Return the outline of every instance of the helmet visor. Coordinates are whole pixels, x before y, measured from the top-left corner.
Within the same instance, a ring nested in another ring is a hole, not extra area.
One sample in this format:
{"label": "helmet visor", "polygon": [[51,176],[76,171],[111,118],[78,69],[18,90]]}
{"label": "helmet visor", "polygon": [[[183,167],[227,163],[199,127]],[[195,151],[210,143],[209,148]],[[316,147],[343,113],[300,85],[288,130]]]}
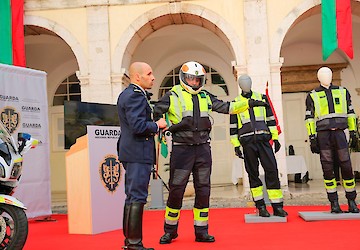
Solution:
{"label": "helmet visor", "polygon": [[205,75],[200,75],[198,76],[190,74],[184,73],[184,81],[186,84],[194,89],[195,89],[199,88],[203,86],[205,81]]}

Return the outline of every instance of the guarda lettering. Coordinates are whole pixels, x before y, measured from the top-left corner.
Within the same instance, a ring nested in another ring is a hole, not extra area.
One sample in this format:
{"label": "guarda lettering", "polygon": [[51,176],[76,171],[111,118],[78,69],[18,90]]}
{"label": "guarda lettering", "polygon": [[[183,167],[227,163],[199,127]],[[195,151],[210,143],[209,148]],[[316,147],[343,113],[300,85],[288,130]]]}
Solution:
{"label": "guarda lettering", "polygon": [[22,106],[22,111],[29,112],[40,112],[40,108],[38,107],[26,106]]}
{"label": "guarda lettering", "polygon": [[3,101],[19,101],[18,97],[14,96],[2,95],[0,95],[0,100]]}
{"label": "guarda lettering", "polygon": [[119,136],[120,134],[120,130],[104,129],[96,129],[95,131],[95,135],[98,136]]}
{"label": "guarda lettering", "polygon": [[23,124],[23,128],[37,128],[35,129],[41,128],[41,124],[35,123],[23,123],[22,126]]}

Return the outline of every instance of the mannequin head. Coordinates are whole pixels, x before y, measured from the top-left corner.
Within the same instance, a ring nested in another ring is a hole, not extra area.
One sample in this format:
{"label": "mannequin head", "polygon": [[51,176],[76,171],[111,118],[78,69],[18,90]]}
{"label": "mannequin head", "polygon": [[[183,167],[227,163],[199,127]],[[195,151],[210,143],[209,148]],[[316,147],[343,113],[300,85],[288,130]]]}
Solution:
{"label": "mannequin head", "polygon": [[249,93],[251,92],[252,82],[251,78],[247,75],[242,75],[238,78],[238,82],[239,86],[243,92],[244,93]]}
{"label": "mannequin head", "polygon": [[329,88],[330,84],[331,86],[332,78],[332,70],[330,68],[326,67],[323,67],[318,70],[317,75],[319,81],[322,87]]}

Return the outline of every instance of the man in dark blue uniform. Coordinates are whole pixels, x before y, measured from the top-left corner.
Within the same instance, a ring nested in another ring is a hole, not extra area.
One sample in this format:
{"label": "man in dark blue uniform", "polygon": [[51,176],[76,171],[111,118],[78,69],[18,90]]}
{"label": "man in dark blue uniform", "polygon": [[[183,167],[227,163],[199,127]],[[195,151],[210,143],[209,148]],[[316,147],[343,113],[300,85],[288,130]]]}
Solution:
{"label": "man in dark blue uniform", "polygon": [[129,69],[129,74],[131,83],[119,96],[117,104],[119,117],[120,121],[121,133],[118,144],[119,160],[123,165],[126,171],[125,176],[125,189],[126,197],[124,209],[123,226],[123,231],[125,238],[125,249],[150,250],[154,248],[145,248],[142,243],[142,226],[143,208],[147,201],[149,180],[152,168],[155,162],[155,148],[154,135],[162,128],[166,128],[166,122],[163,118],[153,123],[152,116],[152,109],[147,98],[146,90],[151,88],[155,79],[151,68],[148,64],[141,62],[134,62]]}

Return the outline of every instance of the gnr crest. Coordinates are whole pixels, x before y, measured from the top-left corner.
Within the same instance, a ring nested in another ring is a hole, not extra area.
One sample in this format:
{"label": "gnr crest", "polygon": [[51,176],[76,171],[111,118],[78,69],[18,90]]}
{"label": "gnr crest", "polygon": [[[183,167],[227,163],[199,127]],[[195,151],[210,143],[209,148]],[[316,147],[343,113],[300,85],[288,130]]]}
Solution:
{"label": "gnr crest", "polygon": [[100,178],[104,186],[108,191],[112,193],[115,192],[119,184],[121,176],[121,165],[117,158],[117,156],[113,155],[107,155],[106,157],[105,155],[103,162],[102,161],[99,168],[99,172]]}
{"label": "gnr crest", "polygon": [[20,120],[19,113],[17,113],[13,107],[7,106],[1,111],[1,120],[10,133],[12,134],[17,128]]}

